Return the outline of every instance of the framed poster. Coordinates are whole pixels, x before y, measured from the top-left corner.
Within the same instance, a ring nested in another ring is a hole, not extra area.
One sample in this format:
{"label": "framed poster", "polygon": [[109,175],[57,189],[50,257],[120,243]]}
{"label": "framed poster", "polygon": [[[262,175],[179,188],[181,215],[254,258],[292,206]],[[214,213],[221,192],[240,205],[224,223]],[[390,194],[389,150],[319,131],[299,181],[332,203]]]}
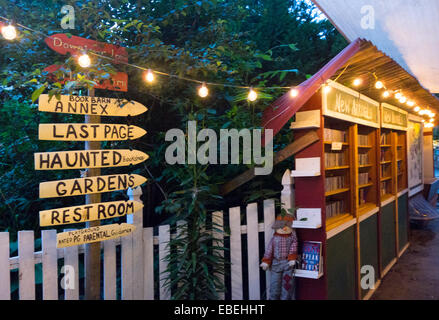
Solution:
{"label": "framed poster", "polygon": [[423,126],[422,119],[416,116],[410,115],[409,114],[408,123],[407,140],[408,146],[407,150],[408,154],[408,176],[409,196],[413,195],[423,190]]}

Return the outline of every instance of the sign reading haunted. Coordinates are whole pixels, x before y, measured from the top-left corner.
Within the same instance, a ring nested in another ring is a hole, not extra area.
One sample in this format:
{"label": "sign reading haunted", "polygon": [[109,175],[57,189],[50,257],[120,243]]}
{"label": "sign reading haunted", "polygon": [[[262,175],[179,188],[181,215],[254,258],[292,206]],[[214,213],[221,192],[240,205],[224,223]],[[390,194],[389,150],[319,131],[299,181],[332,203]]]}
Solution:
{"label": "sign reading haunted", "polygon": [[379,111],[379,103],[353,90],[334,82],[330,82],[328,86],[330,89],[322,91],[323,101],[323,114],[327,116],[378,128],[380,126]]}

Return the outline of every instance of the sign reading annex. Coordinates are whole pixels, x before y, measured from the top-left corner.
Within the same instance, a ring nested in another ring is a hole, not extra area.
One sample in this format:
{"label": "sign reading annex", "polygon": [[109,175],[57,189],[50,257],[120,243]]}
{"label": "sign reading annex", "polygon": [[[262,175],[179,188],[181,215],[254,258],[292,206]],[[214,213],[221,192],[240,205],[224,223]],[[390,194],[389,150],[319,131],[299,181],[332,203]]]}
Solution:
{"label": "sign reading annex", "polygon": [[57,234],[57,248],[61,248],[83,244],[103,241],[113,239],[120,237],[127,236],[135,230],[135,226],[131,224],[124,223],[120,224],[114,224],[99,226],[83,229],[65,232]]}
{"label": "sign reading annex", "polygon": [[381,114],[382,127],[391,129],[407,131],[408,129],[408,114],[406,111],[385,103],[381,103],[381,110],[382,116]]}
{"label": "sign reading annex", "polygon": [[137,150],[120,149],[116,150],[92,150],[70,151],[49,152],[35,153],[34,156],[35,170],[50,170],[73,169],[95,168],[114,167],[133,165],[140,163],[148,159],[149,155]]}
{"label": "sign reading annex", "polygon": [[66,141],[110,141],[133,140],[141,137],[146,134],[145,130],[137,126],[118,124],[80,124],[39,124],[39,140]]}
{"label": "sign reading annex", "polygon": [[323,90],[322,95],[323,100],[322,103],[324,115],[352,122],[378,128],[380,124],[379,103],[357,92],[335,82],[331,81],[328,85],[331,90],[327,91]]}
{"label": "sign reading annex", "polygon": [[54,96],[49,100],[49,95],[43,93],[39,98],[39,111],[49,112],[88,115],[111,116],[135,116],[143,113],[147,111],[147,108],[141,104],[135,101],[130,101],[121,99],[98,97],[67,95],[61,95],[59,100]]}

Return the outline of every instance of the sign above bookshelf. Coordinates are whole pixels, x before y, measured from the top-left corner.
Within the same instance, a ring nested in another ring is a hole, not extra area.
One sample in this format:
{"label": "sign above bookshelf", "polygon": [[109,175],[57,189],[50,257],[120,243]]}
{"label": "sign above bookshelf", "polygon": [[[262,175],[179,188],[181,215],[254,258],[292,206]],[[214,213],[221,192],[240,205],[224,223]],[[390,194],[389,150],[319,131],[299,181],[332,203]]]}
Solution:
{"label": "sign above bookshelf", "polygon": [[393,106],[386,103],[381,103],[381,122],[382,120],[381,126],[384,128],[399,130],[408,131],[408,114],[406,111]]}
{"label": "sign above bookshelf", "polygon": [[379,103],[359,93],[336,82],[331,81],[327,84],[332,90],[322,92],[322,103],[323,115],[352,122],[377,128],[380,126],[380,120]]}

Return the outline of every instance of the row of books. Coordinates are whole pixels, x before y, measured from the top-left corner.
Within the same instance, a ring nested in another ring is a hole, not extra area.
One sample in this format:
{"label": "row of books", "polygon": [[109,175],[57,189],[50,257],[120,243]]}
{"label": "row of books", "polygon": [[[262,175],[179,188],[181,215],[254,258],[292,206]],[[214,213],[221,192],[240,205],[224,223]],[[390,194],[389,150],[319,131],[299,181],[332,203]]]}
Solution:
{"label": "row of books", "polygon": [[380,161],[382,162],[386,161],[390,161],[390,160],[387,156],[386,158],[387,153],[386,150],[381,149],[380,157]]}
{"label": "row of books", "polygon": [[326,128],[324,128],[324,139],[325,141],[338,142],[346,142],[346,140],[347,136],[345,131],[338,130]]}
{"label": "row of books", "polygon": [[369,157],[369,153],[359,153],[358,156],[359,165],[366,165],[370,164]]}
{"label": "row of books", "polygon": [[334,201],[330,201],[326,203],[326,217],[327,219],[333,217],[342,213],[346,212],[345,200],[336,200]]}
{"label": "row of books", "polygon": [[389,191],[388,188],[390,185],[391,180],[390,182],[390,180],[388,181],[381,182],[381,192],[380,190],[381,196],[382,196],[386,194],[390,193],[390,189]]}
{"label": "row of books", "polygon": [[382,133],[381,136],[380,141],[381,145],[390,145],[391,143],[390,138],[390,134]]}
{"label": "row of books", "polygon": [[345,188],[346,177],[344,176],[334,176],[332,177],[327,177],[325,180],[325,191],[327,192],[339,189]]}
{"label": "row of books", "polygon": [[367,193],[369,190],[367,188],[363,188],[359,190],[359,204],[360,206],[366,203],[366,199]]}
{"label": "row of books", "polygon": [[381,177],[383,178],[390,177],[392,175],[391,170],[391,166],[387,164],[382,164],[381,167]]}
{"label": "row of books", "polygon": [[369,183],[369,173],[367,172],[363,173],[359,173],[358,178],[358,184],[360,185],[364,185]]}
{"label": "row of books", "polygon": [[358,145],[363,146],[368,146],[369,144],[369,139],[368,135],[358,135]]}
{"label": "row of books", "polygon": [[326,152],[325,155],[325,167],[328,168],[333,167],[344,166],[345,164],[345,154],[342,152],[332,152],[330,153]]}

